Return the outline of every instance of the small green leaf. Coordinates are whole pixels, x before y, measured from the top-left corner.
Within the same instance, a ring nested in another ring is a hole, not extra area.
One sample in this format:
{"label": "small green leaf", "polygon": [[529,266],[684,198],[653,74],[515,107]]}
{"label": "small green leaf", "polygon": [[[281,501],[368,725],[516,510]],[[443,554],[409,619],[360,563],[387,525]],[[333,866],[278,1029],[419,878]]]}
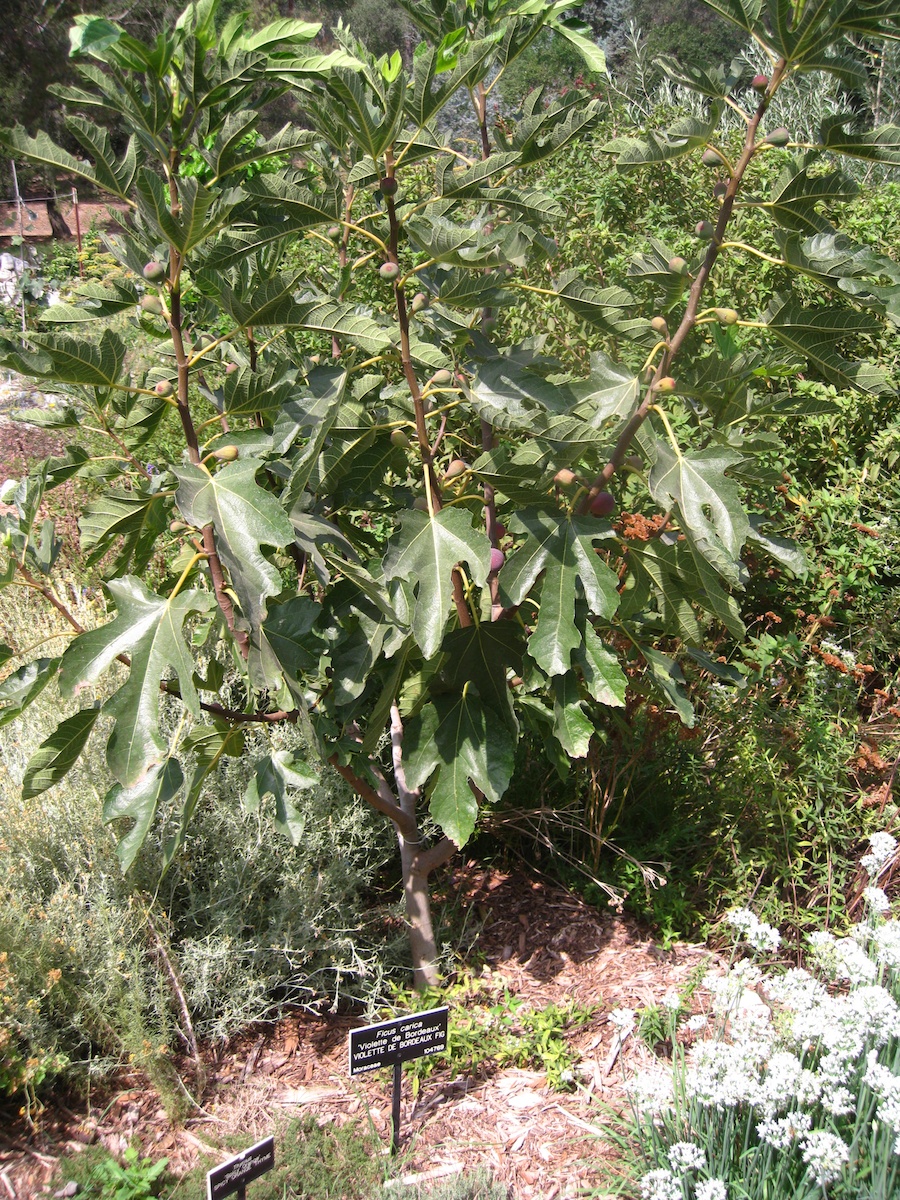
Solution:
{"label": "small green leaf", "polygon": [[74,765],[84,748],[100,712],[99,707],[82,710],[63,720],[49,737],[42,742],[29,761],[23,777],[22,790],[22,799],[28,801],[62,780]]}
{"label": "small green leaf", "polygon": [[554,734],[568,755],[574,758],[582,758],[587,755],[594,727],[582,708],[582,698],[576,674],[570,670],[564,674],[555,676],[552,682],[554,698]]}
{"label": "small green leaf", "polygon": [[37,697],[54,677],[59,667],[60,658],[41,658],[28,663],[10,674],[0,685],[0,704],[4,705],[0,711],[0,728],[19,716]]}
{"label": "small green leaf", "polygon": [[318,775],[306,763],[294,759],[289,751],[280,750],[257,761],[255,774],[244,792],[243,803],[247,811],[255,812],[263,801],[271,797],[275,806],[274,822],[276,829],[294,845],[299,844],[305,831],[305,819],[290,799],[291,791],[298,789],[307,789],[318,784]]}
{"label": "small green leaf", "polygon": [[483,586],[490,567],[490,544],[484,533],[473,528],[471,515],[457,508],[445,508],[433,516],[415,510],[402,514],[401,534],[391,547],[384,561],[385,580],[399,579],[410,582],[416,590],[417,600],[411,617],[411,631],[425,658],[431,658],[440,648],[451,605],[451,573],[457,563],[465,562],[476,585]]}
{"label": "small green leaf", "polygon": [[183,784],[183,773],[178,759],[167,757],[153,768],[132,787],[126,788],[119,782],[106,795],[103,807],[103,819],[107,824],[122,818],[130,818],[134,822],[130,830],[117,842],[116,851],[123,871],[129,870],[145,840],[159,806],[171,802]]}

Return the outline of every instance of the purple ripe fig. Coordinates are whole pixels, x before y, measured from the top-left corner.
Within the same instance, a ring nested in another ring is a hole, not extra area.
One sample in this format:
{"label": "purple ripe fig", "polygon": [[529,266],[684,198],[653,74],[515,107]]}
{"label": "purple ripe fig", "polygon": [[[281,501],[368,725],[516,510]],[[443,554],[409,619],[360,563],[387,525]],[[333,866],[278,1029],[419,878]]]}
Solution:
{"label": "purple ripe fig", "polygon": [[163,380],[158,382],[157,382],[153,389],[156,395],[162,397],[167,397],[173,395],[174,389],[172,382],[168,380]]}
{"label": "purple ripe fig", "polygon": [[142,274],[145,279],[150,282],[157,283],[165,279],[167,274],[165,266],[161,263],[157,261],[149,261],[143,268]]}
{"label": "purple ripe fig", "polygon": [[448,481],[458,477],[464,473],[468,468],[466,462],[461,459],[454,459],[449,465],[444,475],[444,481]]}
{"label": "purple ripe fig", "polygon": [[667,323],[664,317],[658,315],[651,319],[650,323],[652,330],[664,338],[668,338],[668,332],[669,334]]}
{"label": "purple ripe fig", "polygon": [[714,185],[713,192],[713,196],[716,198],[720,198],[724,197],[728,189],[728,182],[720,180]]}
{"label": "purple ripe fig", "polygon": [[418,511],[424,512],[428,513],[428,502],[426,497],[422,496],[417,496],[413,502],[413,508]]}
{"label": "purple ripe fig", "polygon": [[505,556],[503,552],[496,548],[492,548],[490,554],[490,573],[498,572],[503,566],[505,562]]}
{"label": "purple ripe fig", "polygon": [[406,433],[400,429],[394,429],[390,436],[390,441],[395,448],[402,449],[408,449],[410,445],[410,440]]}
{"label": "purple ripe fig", "polygon": [[162,315],[163,310],[161,301],[156,295],[146,295],[141,298],[140,305],[141,309],[146,313],[153,315]]}
{"label": "purple ripe fig", "polygon": [[230,375],[234,373],[239,369],[237,364],[231,361],[226,367],[226,375]]}
{"label": "purple ripe fig", "polygon": [[235,445],[231,444],[218,448],[213,452],[213,456],[218,460],[224,462],[231,462],[236,460],[239,456],[239,448]]}
{"label": "purple ripe fig", "polygon": [[671,376],[663,376],[658,382],[656,386],[656,390],[661,393],[668,394],[673,393],[676,389],[676,382]]}
{"label": "purple ripe fig", "polygon": [[695,235],[701,240],[708,241],[713,238],[715,231],[714,225],[708,221],[699,221],[695,227]]}
{"label": "purple ripe fig", "polygon": [[668,270],[674,274],[681,276],[686,276],[689,272],[688,264],[681,256],[675,256],[667,262]]}
{"label": "purple ripe fig", "polygon": [[378,187],[384,196],[391,196],[395,195],[398,189],[398,184],[396,179],[392,176],[386,175],[380,179]]}
{"label": "purple ripe fig", "polygon": [[791,136],[788,130],[784,127],[779,127],[767,135],[764,139],[764,143],[777,147],[784,147],[790,142]]}
{"label": "purple ripe fig", "polygon": [[704,166],[712,168],[720,166],[723,161],[721,154],[715,148],[708,148],[702,155],[701,161]]}
{"label": "purple ripe fig", "polygon": [[577,477],[574,472],[567,468],[563,468],[558,471],[554,477],[554,482],[558,485],[564,487],[568,487],[577,481]]}
{"label": "purple ripe fig", "polygon": [[755,90],[762,92],[765,92],[769,84],[769,77],[761,73],[754,76],[751,82],[751,87]]}
{"label": "purple ripe fig", "polygon": [[446,369],[440,369],[432,376],[431,383],[439,387],[449,385],[452,381],[452,373]]}
{"label": "purple ripe fig", "polygon": [[640,471],[643,467],[643,459],[638,455],[630,455],[625,460],[625,465],[634,471]]}
{"label": "purple ripe fig", "polygon": [[715,308],[713,312],[719,322],[726,325],[732,325],[736,324],[739,318],[739,314],[734,309],[728,308]]}
{"label": "purple ripe fig", "polygon": [[383,280],[394,281],[399,277],[400,269],[398,264],[391,262],[385,262],[379,268],[379,274]]}
{"label": "purple ripe fig", "polygon": [[495,525],[495,534],[497,539],[499,540],[507,536],[507,530],[505,526],[501,523],[497,522]]}
{"label": "purple ripe fig", "polygon": [[615,499],[609,492],[601,491],[592,499],[589,509],[592,515],[598,517],[608,517],[615,511],[616,505]]}

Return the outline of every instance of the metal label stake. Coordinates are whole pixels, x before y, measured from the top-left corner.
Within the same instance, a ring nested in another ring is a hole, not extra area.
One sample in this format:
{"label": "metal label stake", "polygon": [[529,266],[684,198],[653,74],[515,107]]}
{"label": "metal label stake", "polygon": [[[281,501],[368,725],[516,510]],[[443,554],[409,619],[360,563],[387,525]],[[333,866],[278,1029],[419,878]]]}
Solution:
{"label": "metal label stake", "polygon": [[448,1028],[448,1007],[439,1008],[352,1030],[349,1041],[349,1075],[354,1076],[385,1066],[393,1066],[392,1121],[392,1152],[397,1153],[400,1142],[400,1124],[403,1062],[446,1051]]}

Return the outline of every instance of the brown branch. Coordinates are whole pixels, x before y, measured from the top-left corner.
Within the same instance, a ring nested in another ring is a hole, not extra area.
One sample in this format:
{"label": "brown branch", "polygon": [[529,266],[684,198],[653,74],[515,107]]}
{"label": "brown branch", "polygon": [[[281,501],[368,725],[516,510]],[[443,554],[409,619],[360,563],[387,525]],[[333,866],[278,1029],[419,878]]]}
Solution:
{"label": "brown branch", "polygon": [[406,814],[398,804],[389,802],[348,766],[341,765],[336,754],[330,757],[328,761],[362,799],[393,822],[404,838],[411,841],[416,837],[415,823],[410,821]]}
{"label": "brown branch", "polygon": [[[180,276],[182,261],[180,253],[172,248],[170,270],[170,308],[169,325],[172,338],[177,370],[176,400],[191,464],[201,466],[198,436],[192,419],[189,402],[189,365],[183,337],[180,288]],[[250,642],[248,632],[237,627],[234,606],[228,594],[224,571],[217,551],[213,524],[208,524],[202,530],[203,544],[218,605],[244,659],[249,658]]]}
{"label": "brown branch", "polygon": [[[434,457],[426,426],[424,402],[412,361],[409,331],[409,318],[405,295],[398,276],[393,285],[400,335],[401,365],[414,405],[416,432],[423,467],[428,477],[428,483],[431,496],[431,507],[436,513],[442,508],[441,487],[434,466]],[[465,627],[473,624],[473,618],[466,601],[462,577],[458,568],[454,567],[451,573],[452,594],[460,625]],[[385,192],[390,231],[389,246],[390,261],[399,267],[399,227],[393,195]],[[393,179],[393,162],[389,152],[386,158],[387,178]]]}
{"label": "brown branch", "polygon": [[445,837],[429,849],[417,853],[413,861],[413,872],[427,876],[434,870],[448,861],[459,848],[449,837]]}
{"label": "brown branch", "polygon": [[581,503],[580,512],[586,513],[597,494],[604,490],[615,473],[622,465],[634,436],[646,419],[656,399],[659,381],[670,374],[671,366],[696,323],[701,297],[719,255],[743,176],[757,151],[756,136],[760,122],[786,70],[786,60],[780,59],[775,68],[768,87],[748,125],[743,151],[729,180],[719,213],[717,223],[704,260],[693,281],[684,315],[674,335],[669,341],[641,403],[624,427],[608,461]]}

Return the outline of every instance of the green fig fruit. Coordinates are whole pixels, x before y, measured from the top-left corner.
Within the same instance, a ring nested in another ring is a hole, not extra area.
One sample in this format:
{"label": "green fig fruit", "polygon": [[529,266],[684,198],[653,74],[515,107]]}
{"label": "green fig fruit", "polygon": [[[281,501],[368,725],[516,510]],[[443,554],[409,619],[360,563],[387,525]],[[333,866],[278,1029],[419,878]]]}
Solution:
{"label": "green fig fruit", "polygon": [[726,325],[734,325],[739,320],[739,315],[734,309],[728,308],[717,308],[713,310],[718,321]]}
{"label": "green fig fruit", "polygon": [[231,444],[218,448],[213,452],[213,456],[218,460],[222,462],[231,462],[236,460],[239,456],[239,450],[236,445]]}
{"label": "green fig fruit", "polygon": [[720,153],[715,148],[709,148],[703,152],[701,160],[702,164],[707,167],[714,168],[722,165],[723,159]]}
{"label": "green fig fruit", "polygon": [[162,304],[158,296],[152,295],[146,295],[141,298],[140,305],[141,309],[146,313],[157,316],[162,315],[163,311]]}
{"label": "green fig fruit", "polygon": [[440,387],[448,385],[452,382],[452,373],[446,369],[439,369],[432,377],[431,382],[437,386]]}
{"label": "green fig fruit", "polygon": [[695,235],[701,240],[708,241],[713,238],[715,231],[714,225],[708,221],[699,221],[695,227]]}
{"label": "green fig fruit", "polygon": [[393,446],[400,449],[408,449],[410,445],[410,440],[406,433],[400,429],[394,429],[390,436],[390,440]]}
{"label": "green fig fruit", "polygon": [[687,276],[689,273],[688,263],[680,256],[676,256],[668,261],[668,270],[674,274],[681,276]]}
{"label": "green fig fruit", "polygon": [[785,147],[791,140],[791,136],[788,130],[784,127],[779,127],[768,134],[764,139],[764,143],[777,147]]}
{"label": "green fig fruit", "polygon": [[168,380],[163,380],[156,383],[153,390],[157,396],[164,397],[172,396],[174,389],[172,382]]}
{"label": "green fig fruit", "polygon": [[574,472],[567,468],[562,468],[554,475],[554,482],[558,485],[564,487],[568,487],[577,482],[577,477]]}
{"label": "green fig fruit", "polygon": [[379,274],[383,280],[394,281],[399,277],[400,273],[399,265],[393,262],[385,262],[379,268]]}
{"label": "green fig fruit", "polygon": [[668,326],[664,317],[658,315],[651,319],[650,324],[652,329],[663,338],[668,338]]}
{"label": "green fig fruit", "polygon": [[466,462],[461,459],[454,459],[449,465],[444,475],[444,482],[449,481],[462,475],[468,468]]}
{"label": "green fig fruit", "polygon": [[157,261],[151,261],[145,265],[142,272],[143,276],[147,281],[155,283],[161,282],[165,279],[167,274],[165,266],[161,263]]}

